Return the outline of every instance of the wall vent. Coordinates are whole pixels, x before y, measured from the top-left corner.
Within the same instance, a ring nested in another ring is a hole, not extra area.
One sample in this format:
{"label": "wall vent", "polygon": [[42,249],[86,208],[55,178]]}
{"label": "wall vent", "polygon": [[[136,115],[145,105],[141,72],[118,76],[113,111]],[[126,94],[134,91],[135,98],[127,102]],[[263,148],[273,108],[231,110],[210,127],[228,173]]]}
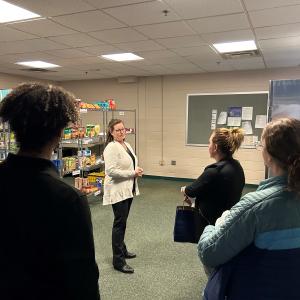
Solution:
{"label": "wall vent", "polygon": [[246,51],[234,52],[225,53],[219,54],[225,59],[236,59],[245,58],[256,57],[261,56],[258,50],[248,50],[250,51]]}

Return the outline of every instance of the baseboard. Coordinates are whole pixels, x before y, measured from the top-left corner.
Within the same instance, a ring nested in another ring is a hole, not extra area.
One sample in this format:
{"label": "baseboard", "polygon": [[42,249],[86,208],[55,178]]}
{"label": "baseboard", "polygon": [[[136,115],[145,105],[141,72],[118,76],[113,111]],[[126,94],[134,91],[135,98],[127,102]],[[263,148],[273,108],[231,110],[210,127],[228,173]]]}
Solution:
{"label": "baseboard", "polygon": [[170,177],[163,176],[149,175],[143,175],[143,178],[156,179],[170,180],[177,181],[182,181],[191,182],[195,180],[196,179],[186,178]]}
{"label": "baseboard", "polygon": [[[188,178],[171,177],[164,176],[148,175],[143,175],[143,178],[156,179],[168,180],[179,181],[192,182],[196,179]],[[258,184],[247,184],[246,182],[245,187],[254,187],[252,188],[258,187]]]}

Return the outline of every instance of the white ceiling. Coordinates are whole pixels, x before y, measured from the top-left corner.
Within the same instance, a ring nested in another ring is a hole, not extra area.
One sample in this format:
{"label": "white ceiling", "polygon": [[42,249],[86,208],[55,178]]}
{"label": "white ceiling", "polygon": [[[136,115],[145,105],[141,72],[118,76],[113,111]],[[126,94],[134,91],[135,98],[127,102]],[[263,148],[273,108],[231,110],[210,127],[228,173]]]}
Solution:
{"label": "white ceiling", "polygon": [[[300,0],[127,0],[6,0],[40,15],[42,19],[0,25],[0,72],[58,81],[106,78],[125,76],[149,76],[169,74],[185,74],[224,71],[259,69],[296,66],[300,65]],[[255,39],[261,53],[260,57],[232,59],[224,59],[212,48],[212,43],[231,41],[249,40]],[[42,60],[62,66],[47,73],[28,72],[14,62],[27,60]],[[99,58],[100,54],[132,52],[146,58],[141,61],[122,63],[112,62]],[[165,16],[164,10],[169,11]]]}

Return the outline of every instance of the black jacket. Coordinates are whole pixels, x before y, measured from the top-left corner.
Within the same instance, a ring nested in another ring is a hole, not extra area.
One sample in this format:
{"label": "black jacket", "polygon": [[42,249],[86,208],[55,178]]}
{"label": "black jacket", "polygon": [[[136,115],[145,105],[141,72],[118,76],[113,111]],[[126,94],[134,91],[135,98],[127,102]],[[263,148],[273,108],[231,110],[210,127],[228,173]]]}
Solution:
{"label": "black jacket", "polygon": [[79,300],[100,299],[98,283],[99,274],[95,256],[92,226],[90,212],[86,198],[78,191],[65,183],[59,178],[55,168],[51,161],[43,159],[24,157],[10,154],[6,160],[0,164],[0,237],[1,241],[0,250],[0,300],[20,299],[41,300]]}
{"label": "black jacket", "polygon": [[209,221],[210,224],[214,225],[217,218],[219,218],[224,211],[230,209],[234,204],[238,202],[241,196],[243,188],[245,184],[245,178],[243,170],[239,162],[233,158],[229,158],[207,166],[202,174],[190,185],[186,187],[185,192],[188,197],[196,197],[196,207],[199,207],[204,215]]}

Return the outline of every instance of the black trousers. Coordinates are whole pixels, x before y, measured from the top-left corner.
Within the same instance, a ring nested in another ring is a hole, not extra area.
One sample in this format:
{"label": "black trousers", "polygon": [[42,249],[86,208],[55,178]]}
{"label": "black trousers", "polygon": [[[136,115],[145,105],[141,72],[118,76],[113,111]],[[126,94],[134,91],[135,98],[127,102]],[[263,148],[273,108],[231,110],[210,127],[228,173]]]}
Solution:
{"label": "black trousers", "polygon": [[112,231],[112,239],[113,261],[113,265],[116,267],[122,267],[125,263],[126,265],[125,256],[127,253],[127,249],[124,241],[126,228],[127,220],[132,202],[133,198],[130,198],[114,204],[112,206],[114,214],[114,219]]}

